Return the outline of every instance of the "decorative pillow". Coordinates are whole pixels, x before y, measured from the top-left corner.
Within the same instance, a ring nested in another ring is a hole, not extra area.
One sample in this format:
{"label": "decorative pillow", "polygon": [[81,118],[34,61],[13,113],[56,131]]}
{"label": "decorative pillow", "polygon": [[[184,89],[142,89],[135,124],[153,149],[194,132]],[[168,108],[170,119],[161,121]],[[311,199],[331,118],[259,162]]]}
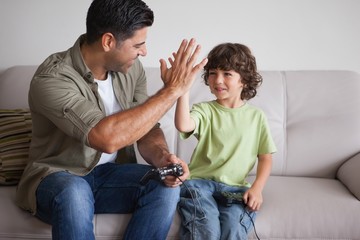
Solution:
{"label": "decorative pillow", "polygon": [[13,185],[17,184],[28,161],[28,155],[31,138],[32,128],[32,123],[30,111],[27,109],[0,109],[0,185]]}

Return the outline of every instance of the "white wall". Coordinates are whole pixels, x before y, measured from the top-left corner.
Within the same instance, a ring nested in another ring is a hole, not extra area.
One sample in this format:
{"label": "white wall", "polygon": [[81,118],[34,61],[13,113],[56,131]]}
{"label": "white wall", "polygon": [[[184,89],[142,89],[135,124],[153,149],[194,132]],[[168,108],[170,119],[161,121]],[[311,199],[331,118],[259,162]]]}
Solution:
{"label": "white wall", "polygon": [[[159,66],[158,58],[166,58],[177,49],[178,45],[183,38],[195,37],[203,46],[203,56],[216,44],[227,41],[244,43],[250,47],[257,58],[259,70],[340,69],[352,70],[360,72],[360,1],[356,0],[226,0],[219,1],[203,0],[144,0],[155,11],[155,22],[149,33],[147,44],[149,54],[141,60],[145,66]],[[0,27],[1,31],[0,46],[0,71],[14,65],[23,65],[38,64],[52,52],[65,50],[73,44],[79,34],[85,32],[85,21],[87,9],[92,0],[0,0]]]}

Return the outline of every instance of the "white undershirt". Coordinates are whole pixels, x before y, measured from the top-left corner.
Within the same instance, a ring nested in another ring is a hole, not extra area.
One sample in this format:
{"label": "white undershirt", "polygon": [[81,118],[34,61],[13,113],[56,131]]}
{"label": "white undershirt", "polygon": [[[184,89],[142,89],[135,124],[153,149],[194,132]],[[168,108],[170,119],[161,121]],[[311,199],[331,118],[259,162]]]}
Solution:
{"label": "white undershirt", "polygon": [[[96,80],[95,78],[95,81],[98,85],[98,92],[101,98],[105,108],[106,117],[107,116],[111,115],[122,110],[120,105],[117,100],[114,93],[111,74],[108,74],[107,79],[105,80]],[[98,165],[110,162],[114,162],[116,158],[117,152],[111,153],[113,154],[102,153],[101,157],[97,165]]]}

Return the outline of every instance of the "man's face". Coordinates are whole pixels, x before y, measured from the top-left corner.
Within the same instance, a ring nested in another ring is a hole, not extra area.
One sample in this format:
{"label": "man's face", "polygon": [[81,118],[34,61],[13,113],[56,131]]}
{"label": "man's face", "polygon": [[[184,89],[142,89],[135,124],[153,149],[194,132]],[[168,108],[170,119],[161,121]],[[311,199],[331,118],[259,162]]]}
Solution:
{"label": "man's face", "polygon": [[133,36],[133,37],[127,39],[116,46],[110,51],[107,60],[107,70],[116,72],[120,72],[126,74],[131,66],[133,65],[135,61],[138,56],[146,56],[147,52],[145,41],[147,36],[148,27],[144,27],[144,28],[137,30]]}

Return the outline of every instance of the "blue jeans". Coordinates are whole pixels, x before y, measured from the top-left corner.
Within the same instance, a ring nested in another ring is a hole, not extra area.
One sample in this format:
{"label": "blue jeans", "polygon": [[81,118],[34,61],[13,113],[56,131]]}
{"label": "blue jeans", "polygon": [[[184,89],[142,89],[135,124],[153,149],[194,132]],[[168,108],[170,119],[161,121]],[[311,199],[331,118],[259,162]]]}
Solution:
{"label": "blue jeans", "polygon": [[150,168],[150,166],[137,164],[127,164],[121,165],[113,163],[109,163],[97,166],[94,170],[84,177],[74,175],[64,171],[51,174],[42,180],[36,192],[37,200],[37,211],[36,216],[43,221],[52,225],[52,236],[54,240],[60,239],[67,240],[90,240],[95,239],[93,228],[93,220],[94,214],[101,213],[132,213],[132,217],[128,225],[125,233],[123,239],[139,240],[144,239],[156,239],[161,240],[165,239],[170,228],[179,198],[179,194],[180,188],[169,188],[157,181],[152,180],[143,186],[139,184],[140,179]]}
{"label": "blue jeans", "polygon": [[220,239],[227,240],[239,240],[248,239],[248,235],[253,228],[252,221],[255,221],[256,213],[254,212],[250,212],[241,204],[232,204],[229,208],[219,203],[214,199],[213,194],[217,192],[227,191],[230,192],[245,192],[247,188],[234,187],[213,181],[198,179],[188,180],[181,186],[180,201],[178,205],[179,212],[182,218],[181,239],[185,239],[200,240],[204,239],[209,240],[216,240]]}

